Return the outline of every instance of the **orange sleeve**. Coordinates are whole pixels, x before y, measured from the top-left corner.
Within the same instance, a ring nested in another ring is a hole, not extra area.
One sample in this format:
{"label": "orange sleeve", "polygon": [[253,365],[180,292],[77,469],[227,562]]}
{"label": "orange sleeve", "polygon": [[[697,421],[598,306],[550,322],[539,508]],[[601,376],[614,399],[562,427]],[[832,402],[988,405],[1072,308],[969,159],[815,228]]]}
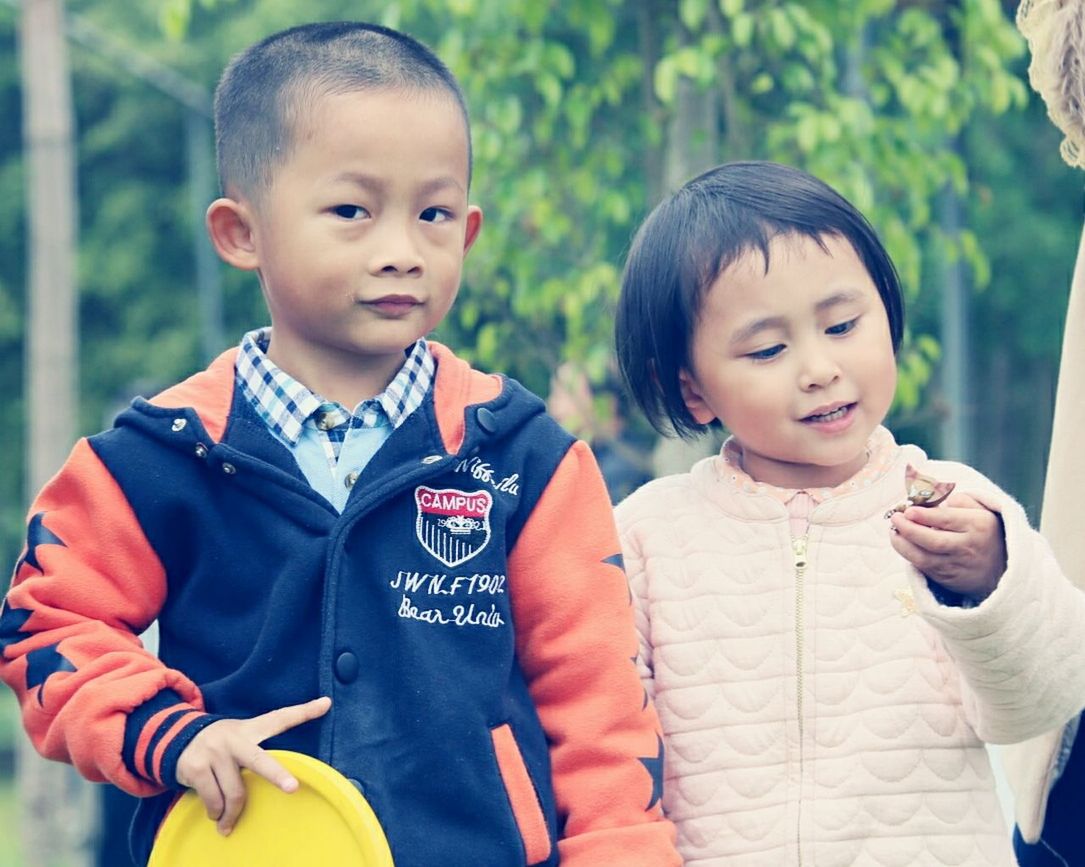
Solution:
{"label": "orange sleeve", "polygon": [[61,472],[41,491],[30,511],[26,546],[16,565],[12,585],[0,610],[0,678],[14,690],[20,702],[24,725],[36,749],[47,758],[71,762],[84,776],[95,781],[109,781],[138,796],[162,791],[161,758],[177,733],[202,716],[202,700],[194,684],[178,672],[170,670],[144,649],[137,635],[156,618],[167,592],[164,571],[118,485],[85,439],[79,441]]}
{"label": "orange sleeve", "polygon": [[674,845],[675,830],[662,813],[663,748],[659,720],[645,693],[636,669],[637,642],[632,609],[609,498],[594,458],[586,444],[577,441],[563,459],[524,528],[509,558],[509,577],[518,655],[549,742],[555,795],[559,814],[565,821],[563,838],[558,843],[563,866],[574,867],[620,864],[624,867],[661,867],[682,864]]}

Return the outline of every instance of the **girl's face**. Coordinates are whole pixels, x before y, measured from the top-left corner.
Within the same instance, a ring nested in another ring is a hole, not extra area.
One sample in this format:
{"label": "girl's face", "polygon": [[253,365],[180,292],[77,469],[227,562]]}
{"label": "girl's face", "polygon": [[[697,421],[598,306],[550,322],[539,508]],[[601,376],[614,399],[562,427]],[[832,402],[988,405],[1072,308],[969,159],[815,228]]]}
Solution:
{"label": "girl's face", "polygon": [[758,481],[787,488],[832,487],[852,477],[866,463],[866,441],[888,413],[896,388],[896,367],[886,310],[871,277],[849,242],[839,235],[822,236],[825,249],[809,236],[776,236],[769,244],[769,270],[758,250],[741,257],[712,283],[704,297],[691,348],[692,369],[680,371],[683,398],[693,418],[702,425],[718,418],[743,447],[745,471]]}

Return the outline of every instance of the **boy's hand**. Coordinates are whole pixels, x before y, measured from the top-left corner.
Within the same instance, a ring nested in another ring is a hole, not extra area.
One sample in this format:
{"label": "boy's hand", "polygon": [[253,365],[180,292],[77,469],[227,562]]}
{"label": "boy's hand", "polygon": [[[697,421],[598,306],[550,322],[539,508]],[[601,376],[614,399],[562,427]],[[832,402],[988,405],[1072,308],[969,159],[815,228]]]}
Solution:
{"label": "boy's hand", "polygon": [[930,579],[953,591],[981,601],[993,592],[1006,568],[1007,560],[1004,529],[1000,516],[982,505],[969,495],[955,492],[940,505],[932,508],[909,507],[902,513],[893,513],[889,520],[894,531],[890,540],[894,549]]}
{"label": "boy's hand", "polygon": [[218,831],[225,836],[232,831],[243,809],[246,799],[246,790],[240,774],[241,768],[246,768],[263,777],[287,793],[295,791],[298,786],[297,780],[259,744],[265,740],[325,714],[331,706],[330,698],[322,697],[305,703],[277,709],[249,719],[229,719],[216,721],[199,732],[185,748],[178,759],[176,774],[179,783],[195,790],[204,804],[209,818],[217,822]]}

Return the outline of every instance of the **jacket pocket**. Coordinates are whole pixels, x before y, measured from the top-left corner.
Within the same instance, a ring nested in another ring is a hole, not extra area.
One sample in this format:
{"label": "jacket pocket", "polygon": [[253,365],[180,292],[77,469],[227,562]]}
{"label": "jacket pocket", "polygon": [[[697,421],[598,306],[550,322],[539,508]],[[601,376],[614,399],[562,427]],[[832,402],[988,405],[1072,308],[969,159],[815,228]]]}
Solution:
{"label": "jacket pocket", "polygon": [[539,798],[509,724],[503,724],[490,730],[497,764],[524,846],[527,865],[545,861],[551,853],[551,841]]}

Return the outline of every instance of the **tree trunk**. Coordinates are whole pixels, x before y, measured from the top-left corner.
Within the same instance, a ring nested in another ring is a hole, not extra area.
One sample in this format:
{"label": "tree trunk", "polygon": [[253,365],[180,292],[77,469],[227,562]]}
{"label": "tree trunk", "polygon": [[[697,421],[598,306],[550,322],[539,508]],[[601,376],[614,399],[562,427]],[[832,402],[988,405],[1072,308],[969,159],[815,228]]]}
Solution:
{"label": "tree trunk", "polygon": [[[72,134],[73,118],[62,0],[23,0],[20,48],[24,104],[24,143],[26,152],[29,280],[27,310],[26,388],[27,422],[27,486],[32,497],[56,471],[74,442],[78,404],[76,381],[77,336],[74,267],[77,225]],[[39,759],[24,737],[17,755],[17,772],[22,821],[23,863],[29,867],[62,864],[71,867],[89,864],[88,844],[93,788],[79,780],[72,767]]]}
{"label": "tree trunk", "polygon": [[[672,193],[693,177],[719,163],[720,150],[720,97],[715,87],[702,87],[687,78],[680,78],[676,95],[667,118],[660,178],[649,184],[649,189],[660,189],[664,196]],[[658,476],[686,472],[695,461],[715,452],[719,446],[718,436],[710,434],[692,442],[677,439],[661,438],[654,449],[652,459],[653,472]],[[709,14],[707,26],[719,28],[718,14]],[[679,23],[683,44],[688,43],[692,37]]]}

